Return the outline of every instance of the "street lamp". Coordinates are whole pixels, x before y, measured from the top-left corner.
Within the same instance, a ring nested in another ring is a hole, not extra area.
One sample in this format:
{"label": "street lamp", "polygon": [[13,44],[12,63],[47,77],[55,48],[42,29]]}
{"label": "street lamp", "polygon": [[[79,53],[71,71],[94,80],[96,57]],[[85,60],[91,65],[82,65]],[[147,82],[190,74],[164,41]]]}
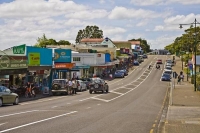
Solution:
{"label": "street lamp", "polygon": [[188,80],[188,69],[189,65],[188,67],[189,62],[188,64],[189,60],[189,52],[186,52],[187,56],[187,82]]}
{"label": "street lamp", "polygon": [[194,91],[197,91],[196,84],[196,53],[197,49],[196,51],[197,47],[196,44],[197,46],[197,40],[196,27],[197,24],[200,24],[196,19],[195,17],[195,21],[191,23],[185,24],[178,24],[180,25],[180,29],[183,28],[182,25],[193,25],[194,23],[195,27],[194,26],[195,30],[195,44],[193,48],[193,49],[195,56],[194,70]]}

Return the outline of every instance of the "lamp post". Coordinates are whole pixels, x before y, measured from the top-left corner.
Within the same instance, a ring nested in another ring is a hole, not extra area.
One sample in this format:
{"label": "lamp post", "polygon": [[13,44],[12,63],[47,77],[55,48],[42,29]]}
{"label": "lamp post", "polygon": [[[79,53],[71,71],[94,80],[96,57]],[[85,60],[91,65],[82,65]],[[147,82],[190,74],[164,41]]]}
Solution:
{"label": "lamp post", "polygon": [[196,84],[196,53],[197,49],[196,51],[197,47],[196,44],[197,46],[197,40],[196,27],[197,24],[200,24],[196,19],[195,17],[195,21],[191,23],[185,24],[178,24],[180,25],[180,29],[183,28],[182,25],[193,25],[194,23],[195,27],[194,26],[195,30],[195,41],[193,49],[195,56],[195,58],[194,61],[195,59],[194,64],[194,91],[197,91]]}
{"label": "lamp post", "polygon": [[186,73],[187,77],[187,82],[188,80],[188,69],[189,65],[188,67],[189,56],[189,52],[186,52],[187,56],[187,75]]}

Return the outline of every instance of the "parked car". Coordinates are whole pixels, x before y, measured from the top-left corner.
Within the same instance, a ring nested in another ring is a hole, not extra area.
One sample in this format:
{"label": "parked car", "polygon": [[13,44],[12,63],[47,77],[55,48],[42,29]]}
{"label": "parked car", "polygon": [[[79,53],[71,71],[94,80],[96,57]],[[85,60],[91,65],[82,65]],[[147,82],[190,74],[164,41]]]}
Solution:
{"label": "parked car", "polygon": [[165,69],[170,70],[172,70],[172,67],[170,66],[165,66]]}
{"label": "parked car", "polygon": [[85,79],[81,79],[86,85],[87,89],[89,89],[89,85],[91,81],[91,78],[83,78]]}
{"label": "parked car", "polygon": [[87,90],[87,87],[84,81],[80,80],[77,80],[77,91],[81,91],[82,93],[83,90]]}
{"label": "parked car", "polygon": [[68,80],[64,79],[54,79],[51,86],[52,95],[63,94],[68,94]]}
{"label": "parked car", "polygon": [[115,78],[120,78],[118,77],[123,78],[125,77],[123,76],[125,76],[123,71],[119,70],[117,70],[114,75]]}
{"label": "parked car", "polygon": [[164,72],[162,73],[172,74],[172,70],[164,69]]}
{"label": "parked car", "polygon": [[89,92],[91,95],[93,91],[94,92],[96,93],[97,91],[101,91],[102,93],[107,92],[108,94],[109,90],[109,86],[108,85],[103,79],[99,78],[92,78],[91,77],[92,81],[89,86],[91,86],[89,88]]}
{"label": "parked car", "polygon": [[11,90],[4,86],[0,86],[0,107],[4,104],[12,104],[17,105],[19,102],[19,98],[18,94],[12,92]]}
{"label": "parked car", "polygon": [[157,64],[162,64],[162,59],[158,59],[156,63]]}
{"label": "parked car", "polygon": [[166,73],[163,73],[162,77],[161,78],[162,81],[170,81],[171,79],[171,75]]}
{"label": "parked car", "polygon": [[133,63],[134,66],[139,66],[139,63],[136,59]]}
{"label": "parked car", "polygon": [[126,69],[122,69],[118,71],[120,71],[123,72],[126,77],[128,74],[128,70]]}
{"label": "parked car", "polygon": [[147,58],[149,57],[145,54],[143,54],[143,58]]}

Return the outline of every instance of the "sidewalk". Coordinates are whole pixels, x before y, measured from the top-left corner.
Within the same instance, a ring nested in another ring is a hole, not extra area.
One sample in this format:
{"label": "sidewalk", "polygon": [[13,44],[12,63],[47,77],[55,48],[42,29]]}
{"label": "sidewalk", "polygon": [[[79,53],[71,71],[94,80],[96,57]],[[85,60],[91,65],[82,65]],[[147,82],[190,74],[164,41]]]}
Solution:
{"label": "sidewalk", "polygon": [[[177,81],[175,81],[175,87],[176,88],[172,89],[172,105],[169,105],[168,108],[167,115],[165,121],[164,131],[161,132],[166,133],[199,133],[200,131],[200,92],[196,91],[195,93],[194,89],[194,85],[190,83],[190,78],[188,82],[185,76],[185,81],[180,84],[177,84]],[[175,71],[179,74],[182,69],[182,64],[181,60],[177,57],[176,58],[176,66],[173,67],[173,71]],[[183,74],[186,75],[185,73]]]}
{"label": "sidewalk", "polygon": [[20,96],[19,99],[19,103],[26,102],[27,101],[31,101],[40,99],[52,96],[52,94],[51,93],[47,94],[43,94],[42,92],[38,94],[37,93],[36,97],[33,97],[27,98],[24,96]]}

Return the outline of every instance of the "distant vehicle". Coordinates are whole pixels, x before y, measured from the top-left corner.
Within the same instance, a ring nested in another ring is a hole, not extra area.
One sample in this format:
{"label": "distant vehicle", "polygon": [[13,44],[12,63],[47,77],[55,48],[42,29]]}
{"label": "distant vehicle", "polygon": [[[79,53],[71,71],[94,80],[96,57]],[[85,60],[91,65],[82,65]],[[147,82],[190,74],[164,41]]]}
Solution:
{"label": "distant vehicle", "polygon": [[167,55],[171,55],[170,51],[169,53],[168,51]]}
{"label": "distant vehicle", "polygon": [[68,86],[67,88],[68,84],[67,86],[68,80],[64,79],[54,79],[52,83],[51,89],[52,93],[52,95],[63,94],[68,94]]}
{"label": "distant vehicle", "polygon": [[172,74],[172,70],[164,69],[164,72],[162,73]]}
{"label": "distant vehicle", "polygon": [[82,78],[84,79],[80,79],[86,84],[87,89],[89,89],[89,85],[91,81],[91,78]]}
{"label": "distant vehicle", "polygon": [[87,87],[84,81],[80,80],[77,80],[77,91],[83,92],[81,91],[85,90],[86,92],[87,88]]}
{"label": "distant vehicle", "polygon": [[120,71],[122,71],[126,77],[128,74],[128,70],[126,69],[121,69]]}
{"label": "distant vehicle", "polygon": [[157,64],[162,64],[162,60],[160,59],[158,59],[156,63]]}
{"label": "distant vehicle", "polygon": [[133,63],[134,66],[139,66],[139,63],[136,59]]}
{"label": "distant vehicle", "polygon": [[147,58],[149,57],[145,54],[143,54],[143,58]]}
{"label": "distant vehicle", "polygon": [[0,107],[4,104],[12,104],[17,105],[19,102],[19,98],[18,94],[12,92],[11,90],[4,86],[0,86]]}
{"label": "distant vehicle", "polygon": [[169,74],[163,73],[162,77],[161,78],[162,81],[170,81],[171,79],[171,75]]}
{"label": "distant vehicle", "polygon": [[124,76],[125,76],[123,71],[119,70],[117,70],[114,75],[115,78],[121,77],[119,78],[124,78]]}
{"label": "distant vehicle", "polygon": [[166,65],[165,70],[172,70],[172,67],[171,66],[167,66]]}
{"label": "distant vehicle", "polygon": [[92,80],[89,86],[89,93],[92,94],[92,92],[96,92],[95,93],[99,91],[103,92],[101,93],[107,92],[108,94],[109,90],[109,86],[108,85],[103,79],[99,78],[91,78]]}

